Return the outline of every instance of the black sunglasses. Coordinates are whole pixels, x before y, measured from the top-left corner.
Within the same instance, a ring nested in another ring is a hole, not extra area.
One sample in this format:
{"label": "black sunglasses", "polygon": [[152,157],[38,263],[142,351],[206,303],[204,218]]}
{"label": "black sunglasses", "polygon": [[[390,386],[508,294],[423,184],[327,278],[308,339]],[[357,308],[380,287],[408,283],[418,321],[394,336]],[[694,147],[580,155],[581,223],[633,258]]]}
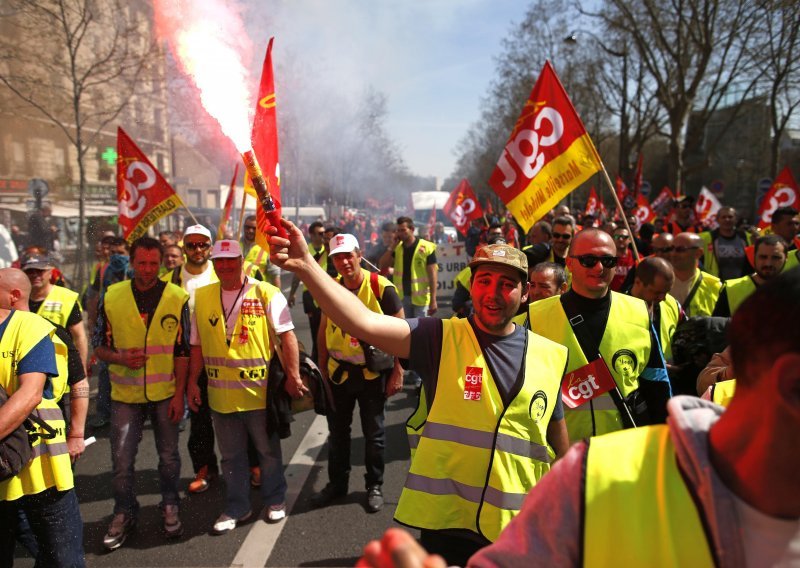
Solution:
{"label": "black sunglasses", "polygon": [[673,250],[676,252],[680,253],[687,252],[687,251],[699,249],[701,247],[695,246],[675,246]]}
{"label": "black sunglasses", "polygon": [[599,261],[604,268],[612,268],[617,266],[618,262],[618,257],[614,256],[600,256],[589,254],[585,254],[587,255],[571,256],[571,258],[577,259],[581,266],[588,268],[593,268]]}
{"label": "black sunglasses", "polygon": [[666,253],[674,251],[674,247],[670,246],[669,247],[659,248],[654,248],[651,250],[655,253]]}
{"label": "black sunglasses", "polygon": [[553,232],[551,236],[555,239],[559,239],[568,240],[572,238],[572,235],[567,233],[561,233]]}
{"label": "black sunglasses", "polygon": [[184,243],[184,247],[188,250],[206,250],[211,247],[210,243],[200,242],[194,243]]}

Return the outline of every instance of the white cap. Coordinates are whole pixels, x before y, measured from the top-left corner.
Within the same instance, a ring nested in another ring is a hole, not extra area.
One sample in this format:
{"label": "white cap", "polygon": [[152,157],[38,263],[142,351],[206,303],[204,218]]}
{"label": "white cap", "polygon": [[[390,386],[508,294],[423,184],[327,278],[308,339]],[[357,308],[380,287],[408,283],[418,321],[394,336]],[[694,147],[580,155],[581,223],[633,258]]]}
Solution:
{"label": "white cap", "polygon": [[242,256],[242,251],[239,242],[234,240],[219,240],[213,245],[210,257],[211,259],[224,258],[237,258]]}
{"label": "white cap", "polygon": [[345,233],[341,233],[332,237],[329,245],[330,247],[330,251],[329,255],[332,256],[339,253],[349,253],[360,247],[358,241],[354,235]]}
{"label": "white cap", "polygon": [[211,232],[205,227],[201,225],[197,224],[189,227],[184,231],[183,236],[184,238],[190,235],[201,235],[207,237],[211,241],[212,239]]}

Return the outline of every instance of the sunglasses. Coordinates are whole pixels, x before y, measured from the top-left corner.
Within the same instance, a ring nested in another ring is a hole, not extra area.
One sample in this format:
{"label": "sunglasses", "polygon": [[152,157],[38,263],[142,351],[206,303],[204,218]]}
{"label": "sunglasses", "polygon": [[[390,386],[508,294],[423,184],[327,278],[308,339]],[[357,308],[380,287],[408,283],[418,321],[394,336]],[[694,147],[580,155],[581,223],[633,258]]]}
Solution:
{"label": "sunglasses", "polygon": [[674,247],[670,246],[669,247],[659,248],[654,248],[651,250],[655,253],[666,253],[674,251]]}
{"label": "sunglasses", "polygon": [[621,240],[630,239],[630,235],[624,234],[626,235],[621,234],[619,235],[614,235],[613,239],[614,238],[616,240]]}
{"label": "sunglasses", "polygon": [[194,243],[184,243],[184,247],[188,250],[206,250],[211,247],[210,243],[200,242]]}
{"label": "sunglasses", "polygon": [[598,262],[601,263],[604,268],[612,268],[617,266],[618,262],[618,257],[614,256],[600,256],[589,254],[584,255],[574,256],[569,257],[572,258],[577,259],[581,266],[588,268],[593,268]]}
{"label": "sunglasses", "polygon": [[676,252],[681,253],[686,252],[692,250],[696,250],[700,248],[701,247],[695,246],[675,246],[673,250]]}
{"label": "sunglasses", "polygon": [[250,230],[255,231],[256,229],[256,225],[250,225],[252,226],[245,225],[243,230],[250,231]]}
{"label": "sunglasses", "polygon": [[567,233],[561,233],[553,232],[552,235],[553,238],[556,239],[570,240],[572,237],[572,235]]}

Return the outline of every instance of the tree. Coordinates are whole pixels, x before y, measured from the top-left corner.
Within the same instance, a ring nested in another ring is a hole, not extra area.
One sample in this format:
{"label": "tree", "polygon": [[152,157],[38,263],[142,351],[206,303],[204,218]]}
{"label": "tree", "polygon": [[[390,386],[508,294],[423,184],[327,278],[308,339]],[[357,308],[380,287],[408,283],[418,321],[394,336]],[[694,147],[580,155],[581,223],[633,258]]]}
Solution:
{"label": "tree", "polygon": [[104,130],[121,115],[136,94],[145,99],[160,97],[160,69],[157,64],[158,47],[150,33],[150,16],[142,5],[115,0],[104,2],[89,0],[7,0],[2,15],[3,34],[0,40],[0,82],[22,103],[24,109],[49,121],[60,129],[76,152],[79,183],[79,233],[76,266],[78,273],[76,284],[80,286],[84,279],[86,170],[85,163],[89,150]]}

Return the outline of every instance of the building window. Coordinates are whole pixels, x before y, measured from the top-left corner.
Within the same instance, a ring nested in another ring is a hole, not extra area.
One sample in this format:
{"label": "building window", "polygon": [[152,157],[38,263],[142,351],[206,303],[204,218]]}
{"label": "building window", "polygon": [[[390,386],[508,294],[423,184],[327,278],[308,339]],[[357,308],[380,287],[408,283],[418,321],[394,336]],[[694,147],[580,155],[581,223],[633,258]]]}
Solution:
{"label": "building window", "polygon": [[21,142],[12,142],[12,157],[13,169],[15,174],[24,174],[26,169],[25,150],[25,145]]}
{"label": "building window", "polygon": [[221,208],[220,199],[220,190],[209,190],[206,194],[206,207],[208,208],[217,209]]}
{"label": "building window", "polygon": [[202,191],[198,189],[187,189],[187,207],[200,208],[202,205]]}

